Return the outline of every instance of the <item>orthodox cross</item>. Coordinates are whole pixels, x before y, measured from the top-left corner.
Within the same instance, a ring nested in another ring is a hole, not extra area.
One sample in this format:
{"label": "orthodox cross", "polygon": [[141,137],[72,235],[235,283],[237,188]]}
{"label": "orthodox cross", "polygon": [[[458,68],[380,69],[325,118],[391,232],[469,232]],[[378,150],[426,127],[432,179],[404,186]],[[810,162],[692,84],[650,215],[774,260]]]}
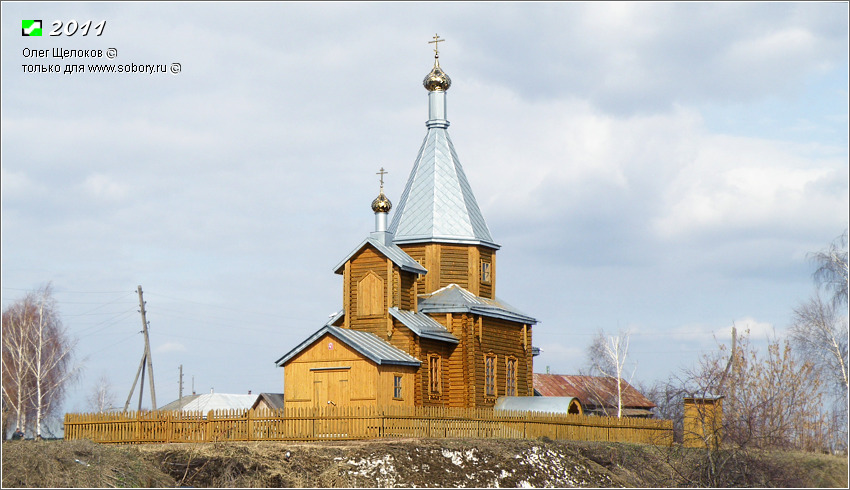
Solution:
{"label": "orthodox cross", "polygon": [[429,41],[429,44],[433,43],[434,45],[435,43],[435,58],[439,58],[438,49],[438,43],[443,41],[444,43],[445,39],[440,39],[438,34],[435,34],[434,39],[433,41]]}
{"label": "orthodox cross", "polygon": [[380,180],[381,192],[383,189],[383,175],[389,173],[382,168],[384,167],[381,167],[380,171],[375,174],[380,174]]}

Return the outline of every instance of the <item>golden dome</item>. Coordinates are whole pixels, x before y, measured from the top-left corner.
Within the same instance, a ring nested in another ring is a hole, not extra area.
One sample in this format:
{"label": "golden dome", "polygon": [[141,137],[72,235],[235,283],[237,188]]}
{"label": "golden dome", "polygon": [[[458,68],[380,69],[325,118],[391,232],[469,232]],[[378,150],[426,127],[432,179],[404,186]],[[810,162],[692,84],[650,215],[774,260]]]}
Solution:
{"label": "golden dome", "polygon": [[381,190],[381,191],[377,197],[372,203],[371,207],[372,207],[373,212],[378,213],[380,212],[387,213],[389,212],[392,206],[390,201]]}
{"label": "golden dome", "polygon": [[429,74],[424,78],[423,83],[424,87],[430,92],[437,91],[447,91],[451,85],[451,78],[441,69],[437,58],[435,56],[435,63],[433,68]]}

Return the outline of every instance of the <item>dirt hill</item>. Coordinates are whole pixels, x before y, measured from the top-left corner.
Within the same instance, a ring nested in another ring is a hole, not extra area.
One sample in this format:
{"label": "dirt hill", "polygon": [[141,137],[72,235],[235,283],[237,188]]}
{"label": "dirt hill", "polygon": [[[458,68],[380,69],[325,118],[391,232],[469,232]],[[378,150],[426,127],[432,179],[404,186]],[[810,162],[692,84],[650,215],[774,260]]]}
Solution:
{"label": "dirt hill", "polygon": [[452,440],[418,439],[314,443],[256,442],[250,443],[166,444],[128,446],[107,446],[84,441],[10,441],[2,444],[2,487],[11,487],[383,487],[651,487],[694,486],[807,487],[847,487],[847,457],[785,452],[726,451],[715,455],[714,461],[724,464],[713,472],[704,451],[625,444],[589,443],[541,440]]}

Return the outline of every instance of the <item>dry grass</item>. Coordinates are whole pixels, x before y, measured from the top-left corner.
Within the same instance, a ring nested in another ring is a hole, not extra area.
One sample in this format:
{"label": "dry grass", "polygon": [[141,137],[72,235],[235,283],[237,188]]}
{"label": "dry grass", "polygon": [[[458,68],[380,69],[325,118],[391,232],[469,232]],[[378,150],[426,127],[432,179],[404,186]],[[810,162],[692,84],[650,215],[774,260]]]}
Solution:
{"label": "dry grass", "polygon": [[[16,441],[3,443],[3,487],[171,487],[180,486],[241,488],[378,487],[655,487],[706,486],[700,475],[705,462],[699,450],[627,444],[529,440],[407,439],[391,440],[315,443],[262,442],[191,444],[160,444],[129,446],[104,446],[85,441],[51,442]],[[725,475],[727,486],[833,487],[847,488],[847,458],[807,453],[753,451],[735,455]],[[286,451],[291,451],[291,459],[285,460]]]}
{"label": "dry grass", "polygon": [[132,448],[107,447],[87,441],[27,441],[5,441],[2,446],[2,484],[3,488],[14,487],[91,488],[128,487],[152,487],[175,486],[174,480],[162,472],[157,465],[149,461]]}

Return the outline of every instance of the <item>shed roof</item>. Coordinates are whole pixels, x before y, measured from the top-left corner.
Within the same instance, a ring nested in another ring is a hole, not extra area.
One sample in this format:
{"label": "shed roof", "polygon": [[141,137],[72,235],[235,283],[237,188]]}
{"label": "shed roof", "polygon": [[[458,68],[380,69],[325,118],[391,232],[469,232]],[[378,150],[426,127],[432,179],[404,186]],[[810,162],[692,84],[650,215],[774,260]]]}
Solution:
{"label": "shed roof", "polygon": [[392,307],[387,311],[395,318],[420,337],[452,343],[457,345],[460,341],[442,325],[427,315],[422,313],[405,310],[401,310],[396,307]]}
{"label": "shed roof", "polygon": [[[546,374],[534,373],[533,377],[534,391],[542,396],[566,396],[579,398],[586,408],[594,406],[601,406],[612,407],[617,405],[616,401],[617,387],[616,382],[613,378],[594,376]],[[634,409],[653,409],[656,405],[647,399],[638,391],[624,380],[622,380],[623,407]]]}
{"label": "shed roof", "polygon": [[384,341],[372,333],[328,325],[324,325],[316,332],[285,355],[276,361],[276,365],[281,367],[298,354],[310,346],[325,334],[329,334],[379,365],[393,365],[420,366],[421,362],[414,357]]}
{"label": "shed roof", "polygon": [[537,320],[523,313],[499,299],[490,299],[477,296],[456,284],[451,284],[427,295],[420,295],[418,305],[419,311],[423,313],[444,313],[467,312],[527,324],[536,324]]}
{"label": "shed roof", "polygon": [[[372,246],[404,271],[420,274],[426,274],[428,270],[412,258],[400,248],[390,241],[387,243],[375,236],[370,236],[365,239],[334,268],[334,273],[341,274],[344,268],[345,263],[349,260],[363,248],[368,245]],[[376,233],[375,235],[381,235]]]}

